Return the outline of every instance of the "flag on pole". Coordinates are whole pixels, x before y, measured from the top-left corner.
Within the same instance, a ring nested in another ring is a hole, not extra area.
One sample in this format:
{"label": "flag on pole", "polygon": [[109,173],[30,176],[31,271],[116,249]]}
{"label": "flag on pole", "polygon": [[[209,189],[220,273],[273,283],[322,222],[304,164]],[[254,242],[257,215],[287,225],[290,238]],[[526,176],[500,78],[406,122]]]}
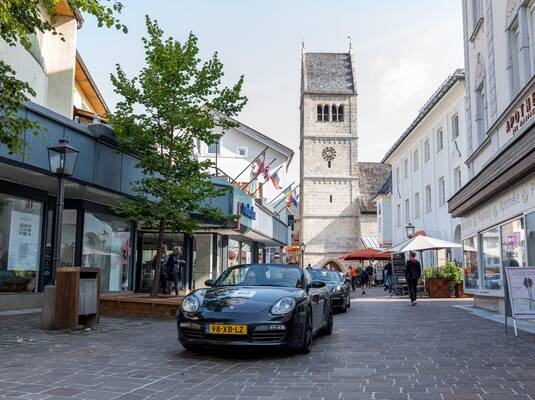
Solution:
{"label": "flag on pole", "polygon": [[255,160],[256,166],[257,164],[256,176],[260,175],[260,174],[264,173],[265,169],[265,152]]}
{"label": "flag on pole", "polygon": [[271,180],[274,186],[277,190],[280,190],[280,179],[277,172],[276,172],[272,175],[271,176]]}
{"label": "flag on pole", "polygon": [[270,181],[270,165],[266,165],[264,168],[263,174],[264,176],[264,180],[266,183],[269,179]]}
{"label": "flag on pole", "polygon": [[292,194],[292,202],[295,207],[299,206],[298,205],[298,200],[297,202],[299,195],[298,195],[293,196]]}
{"label": "flag on pole", "polygon": [[288,208],[292,205],[293,201],[293,191],[289,191],[286,195],[287,202],[286,207]]}

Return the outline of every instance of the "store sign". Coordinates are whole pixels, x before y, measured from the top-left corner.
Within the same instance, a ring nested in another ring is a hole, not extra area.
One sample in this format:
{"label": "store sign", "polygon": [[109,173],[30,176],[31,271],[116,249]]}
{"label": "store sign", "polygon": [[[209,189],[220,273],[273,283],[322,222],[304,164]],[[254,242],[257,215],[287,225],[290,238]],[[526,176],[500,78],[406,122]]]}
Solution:
{"label": "store sign", "polygon": [[[467,216],[462,218],[462,231],[463,237],[467,237],[480,231],[514,217],[523,213],[524,211],[535,207],[535,179],[531,178],[513,187],[502,195]],[[512,244],[518,239],[514,236],[507,239]]]}
{"label": "store sign", "polygon": [[529,96],[525,98],[519,106],[509,116],[506,121],[506,132],[509,133],[516,134],[521,127],[525,125],[528,121],[532,119],[535,114],[535,90]]}
{"label": "store sign", "polygon": [[240,215],[243,215],[248,217],[253,220],[257,219],[256,218],[256,213],[253,206],[244,203],[240,203],[239,208],[240,206]]}
{"label": "store sign", "polygon": [[517,267],[515,268],[506,268],[509,295],[513,318],[520,319],[535,319],[535,267]]}

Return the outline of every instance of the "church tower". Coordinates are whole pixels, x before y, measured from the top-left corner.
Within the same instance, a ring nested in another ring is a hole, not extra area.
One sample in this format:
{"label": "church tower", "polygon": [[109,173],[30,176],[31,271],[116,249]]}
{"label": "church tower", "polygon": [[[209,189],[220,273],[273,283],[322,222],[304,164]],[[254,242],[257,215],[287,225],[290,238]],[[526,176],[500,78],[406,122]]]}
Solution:
{"label": "church tower", "polygon": [[357,250],[360,236],[360,215],[357,149],[357,95],[355,79],[355,68],[351,53],[302,53],[300,111],[300,185],[301,191],[300,206],[300,239],[306,246],[303,264],[317,267],[341,265],[338,256]]}

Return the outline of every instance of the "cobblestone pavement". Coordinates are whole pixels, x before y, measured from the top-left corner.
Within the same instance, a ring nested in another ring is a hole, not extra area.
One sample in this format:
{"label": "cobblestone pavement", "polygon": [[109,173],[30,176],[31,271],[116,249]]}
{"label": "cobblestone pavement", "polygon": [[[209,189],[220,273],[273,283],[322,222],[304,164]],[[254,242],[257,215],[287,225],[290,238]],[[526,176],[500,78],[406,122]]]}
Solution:
{"label": "cobblestone pavement", "polygon": [[0,316],[0,399],[76,399],[99,400],[115,399],[136,400],[150,399],[241,400],[323,399],[492,400],[524,399],[535,400],[535,336],[524,332],[518,338],[504,333],[503,325],[481,318],[454,306],[454,301],[420,301],[416,307],[409,306],[407,301],[391,301],[387,298],[372,299],[380,293],[377,289],[364,296],[358,294],[347,314],[336,315],[334,335],[316,339],[311,354],[238,352],[194,354],[183,350],[177,342],[174,321],[134,320],[104,318],[99,328],[92,332],[52,333],[39,331],[37,315]]}

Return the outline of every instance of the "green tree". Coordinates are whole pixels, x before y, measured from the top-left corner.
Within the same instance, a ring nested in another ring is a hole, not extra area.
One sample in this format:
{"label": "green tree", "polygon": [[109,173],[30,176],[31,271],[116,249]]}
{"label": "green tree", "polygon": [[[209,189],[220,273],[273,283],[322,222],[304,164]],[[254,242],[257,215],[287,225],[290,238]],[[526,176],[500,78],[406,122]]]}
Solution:
{"label": "green tree", "polygon": [[[17,79],[16,73],[11,66],[0,59],[0,144],[6,145],[9,151],[15,153],[22,153],[24,146],[24,132],[27,131],[35,135],[39,133],[39,125],[22,116],[23,106],[30,98],[35,96],[35,92],[27,82]],[[32,45],[31,38],[37,32],[50,32],[54,35],[60,35],[53,26],[53,16],[51,22],[41,17],[42,8],[51,16],[55,15],[60,3],[66,4],[67,0],[2,0],[0,4],[0,36],[9,46],[15,46],[19,43],[29,51]],[[97,20],[99,26],[114,27],[125,32],[126,28],[116,17],[122,10],[122,2],[108,0],[109,5],[103,4],[97,0],[68,0],[69,6],[73,9],[94,16]]]}
{"label": "green tree", "polygon": [[[183,45],[172,38],[163,39],[163,32],[156,22],[146,16],[147,36],[143,38],[146,64],[136,77],[128,78],[119,64],[111,78],[115,92],[122,97],[110,119],[111,124],[116,134],[122,151],[129,152],[139,157],[138,167],[143,171],[143,178],[134,183],[135,198],[124,200],[117,206],[117,210],[131,219],[158,230],[157,260],[162,259],[161,249],[164,231],[192,233],[199,222],[192,215],[201,213],[215,219],[219,219],[223,216],[216,209],[202,205],[205,200],[223,194],[212,182],[207,169],[213,164],[209,161],[198,161],[193,157],[196,140],[209,144],[216,143],[228,128],[236,125],[227,118],[236,114],[245,106],[247,99],[241,94],[243,75],[232,87],[222,86],[223,66],[216,52],[208,61],[202,62],[200,58],[197,37],[191,32]],[[157,295],[160,276],[160,263],[156,261],[152,293],[153,298]]]}

